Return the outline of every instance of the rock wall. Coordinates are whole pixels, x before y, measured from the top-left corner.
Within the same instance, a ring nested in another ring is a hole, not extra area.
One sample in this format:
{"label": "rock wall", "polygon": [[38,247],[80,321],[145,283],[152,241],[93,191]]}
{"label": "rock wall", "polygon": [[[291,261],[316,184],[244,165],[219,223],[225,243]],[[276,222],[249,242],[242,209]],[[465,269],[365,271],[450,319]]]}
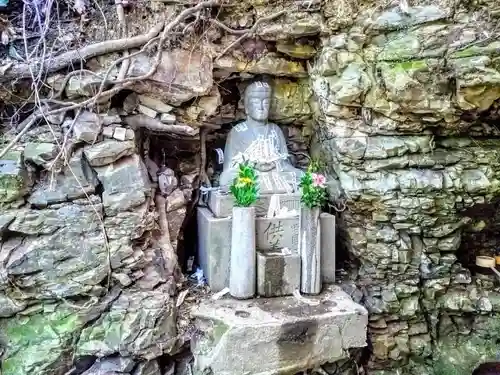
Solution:
{"label": "rock wall", "polygon": [[[499,294],[493,276],[477,274],[473,266],[476,254],[489,253],[499,244],[488,233],[494,232],[496,211],[500,185],[499,142],[495,139],[500,75],[497,28],[498,4],[437,3],[411,2],[410,6],[373,7],[359,10],[339,32],[323,39],[323,46],[310,70],[312,87],[318,100],[320,110],[312,154],[325,161],[334,180],[330,187],[331,195],[345,202],[347,209],[340,214],[343,242],[352,262],[350,278],[362,292],[362,301],[370,313],[371,356],[368,366],[372,371],[402,367],[409,373],[469,374],[478,361],[495,356],[498,334],[491,327],[497,324]],[[435,367],[434,372],[420,368],[426,364]],[[485,217],[486,206],[490,215]]]}
{"label": "rock wall", "polygon": [[[323,367],[330,374],[355,374],[363,365],[369,374],[396,372],[466,375],[479,360],[496,355],[497,315],[500,311],[500,294],[491,275],[478,274],[472,266],[476,254],[490,254],[498,245],[497,225],[500,179],[498,130],[500,83],[498,28],[499,5],[494,1],[401,1],[397,3],[346,1],[244,0],[211,14],[228,27],[238,30],[251,27],[259,18],[280,15],[260,24],[254,35],[220,56],[240,36],[219,27],[203,25],[201,34],[173,41],[162,54],[157,71],[91,110],[48,117],[26,134],[0,162],[0,343],[3,375],[51,374],[94,375],[104,371],[134,375],[169,374],[175,362],[177,375],[188,374],[186,362],[172,359],[190,338],[189,321],[181,319],[183,295],[161,244],[184,250],[190,247],[190,212],[199,195],[201,153],[206,152],[207,179],[216,182],[216,171],[209,154],[214,147],[222,147],[230,124],[243,118],[241,95],[248,79],[264,73],[275,89],[270,118],[285,130],[294,164],[306,167],[310,154],[324,162],[332,179],[330,190],[335,205],[348,207],[338,215],[341,240],[350,262],[342,285],[370,311],[370,347],[365,356],[356,356],[359,364],[339,363]],[[101,77],[117,54],[88,58],[86,72],[72,76],[62,94],[66,100],[83,101],[97,92]],[[186,7],[156,1],[128,10],[129,37],[147,32],[154,24]],[[99,22],[89,22],[74,43],[94,43],[121,34],[117,22],[109,22],[104,31]],[[22,85],[2,90],[5,111],[12,113],[25,105],[14,101],[32,94]],[[142,53],[133,58],[127,75],[138,78],[154,65],[152,57]],[[168,233],[161,234],[155,197],[159,191],[165,196]],[[66,71],[52,73],[44,83],[47,97],[61,89]],[[22,120],[17,128],[4,131],[0,139],[1,150],[23,127]],[[17,61],[1,54],[2,75]],[[103,13],[114,21],[114,7],[104,7]],[[6,48],[24,50],[21,42],[14,40]],[[99,19],[103,15],[95,8],[88,19]],[[111,69],[109,79],[117,78],[118,69]]]}
{"label": "rock wall", "polygon": [[[177,335],[176,312],[173,297],[176,288],[175,281],[154,236],[155,223],[154,194],[146,168],[136,149],[133,131],[127,131],[127,138],[118,137],[121,119],[86,112],[72,123],[71,142],[76,149],[58,174],[56,141],[63,143],[62,133],[53,138],[48,125],[39,127],[25,135],[18,146],[7,155],[1,166],[0,202],[2,209],[0,214],[2,274],[0,285],[0,330],[2,337],[2,374],[62,374],[70,370],[74,373],[97,374],[105,370],[134,374],[160,374],[157,358],[175,351],[183,344]],[[184,186],[175,181],[167,198],[168,208],[177,200],[177,192],[191,191],[192,187],[181,176]],[[168,212],[174,218],[186,205],[182,202]],[[116,139],[102,136],[113,128]],[[172,219],[171,234],[177,238],[175,223]],[[97,357],[104,359],[92,364]]]}

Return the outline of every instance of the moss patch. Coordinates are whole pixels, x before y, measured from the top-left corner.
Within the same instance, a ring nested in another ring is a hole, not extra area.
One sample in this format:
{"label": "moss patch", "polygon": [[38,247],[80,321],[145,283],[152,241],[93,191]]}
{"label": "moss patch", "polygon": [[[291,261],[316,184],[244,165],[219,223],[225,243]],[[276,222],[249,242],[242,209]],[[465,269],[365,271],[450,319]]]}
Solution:
{"label": "moss patch", "polygon": [[0,204],[14,201],[22,197],[26,193],[25,174],[23,164],[22,153],[17,151],[6,153],[6,155],[0,161]]}
{"label": "moss patch", "polygon": [[17,317],[10,319],[4,319],[0,321],[0,331],[6,343],[6,350],[2,364],[2,375],[52,375],[55,368],[62,366],[69,366],[69,362],[64,359],[71,354],[73,342],[76,334],[83,325],[76,312],[72,311],[58,305],[52,313],[41,313],[26,317]]}

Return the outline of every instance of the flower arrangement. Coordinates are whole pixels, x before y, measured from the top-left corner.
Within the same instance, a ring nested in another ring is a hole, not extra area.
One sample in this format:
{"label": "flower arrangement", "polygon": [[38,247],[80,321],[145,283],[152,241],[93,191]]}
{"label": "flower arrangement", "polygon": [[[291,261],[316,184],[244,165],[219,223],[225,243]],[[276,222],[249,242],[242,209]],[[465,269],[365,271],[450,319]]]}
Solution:
{"label": "flower arrangement", "polygon": [[300,182],[301,192],[301,201],[306,207],[310,208],[321,207],[325,202],[327,198],[326,183],[326,179],[324,175],[319,173],[314,172],[314,169],[310,166],[307,171],[302,177]]}
{"label": "flower arrangement", "polygon": [[240,207],[248,207],[252,205],[257,200],[258,196],[258,191],[257,176],[254,168],[247,162],[239,163],[239,168],[238,175],[233,181],[230,187],[230,191],[234,197],[235,201],[235,206]]}

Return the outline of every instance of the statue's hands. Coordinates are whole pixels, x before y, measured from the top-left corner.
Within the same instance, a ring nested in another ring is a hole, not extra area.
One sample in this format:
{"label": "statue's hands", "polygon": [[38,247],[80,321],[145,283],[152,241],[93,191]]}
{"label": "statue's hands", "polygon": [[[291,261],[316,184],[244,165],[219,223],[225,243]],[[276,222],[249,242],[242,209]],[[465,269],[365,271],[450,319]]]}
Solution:
{"label": "statue's hands", "polygon": [[261,172],[268,172],[273,170],[274,168],[275,170],[275,163],[273,162],[268,163],[264,162],[259,162],[255,163],[255,169]]}

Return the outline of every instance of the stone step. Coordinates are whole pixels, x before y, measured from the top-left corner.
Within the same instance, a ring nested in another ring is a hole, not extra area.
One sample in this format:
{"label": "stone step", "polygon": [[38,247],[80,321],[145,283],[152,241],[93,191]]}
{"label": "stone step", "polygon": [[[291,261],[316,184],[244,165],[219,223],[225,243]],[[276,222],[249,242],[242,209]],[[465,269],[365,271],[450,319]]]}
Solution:
{"label": "stone step", "polygon": [[300,301],[293,297],[262,298],[249,300],[222,299],[205,301],[192,311],[197,331],[191,342],[191,347],[195,360],[194,375],[210,374],[225,375],[259,375],[292,374],[330,362],[348,357],[347,349],[366,347],[366,332],[368,317],[366,309],[360,305],[353,302],[350,297],[337,286],[328,286],[319,296],[306,298],[317,305],[310,305]]}

